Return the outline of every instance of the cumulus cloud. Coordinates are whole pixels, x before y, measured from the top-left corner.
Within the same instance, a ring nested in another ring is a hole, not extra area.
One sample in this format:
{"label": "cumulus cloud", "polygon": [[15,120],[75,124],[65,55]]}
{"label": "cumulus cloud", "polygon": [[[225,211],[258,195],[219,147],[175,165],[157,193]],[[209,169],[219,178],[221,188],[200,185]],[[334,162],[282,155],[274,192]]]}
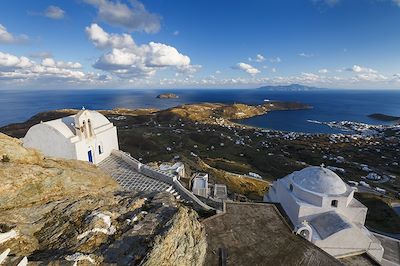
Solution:
{"label": "cumulus cloud", "polygon": [[352,67],[348,68],[346,68],[346,72],[347,71],[358,73],[377,73],[377,71],[373,69],[365,67],[363,67],[359,65],[353,65]]}
{"label": "cumulus cloud", "polygon": [[238,63],[232,68],[235,69],[241,70],[251,75],[255,75],[261,72],[256,68],[248,64],[241,62],[239,63]]}
{"label": "cumulus cloud", "polygon": [[65,15],[65,11],[62,9],[60,7],[51,5],[44,11],[43,15],[49,18],[54,19],[63,19]]}
{"label": "cumulus cloud", "polygon": [[104,31],[98,24],[93,24],[85,29],[88,37],[96,47],[103,49],[111,49],[110,51],[102,55],[96,62],[93,67],[111,72],[121,77],[144,77],[154,75],[158,69],[169,67],[175,67],[179,72],[195,73],[201,66],[195,65],[191,65],[189,57],[180,53],[176,48],[162,43],[151,42],[147,44],[137,45],[129,34],[110,34]]}
{"label": "cumulus cloud", "polygon": [[81,83],[102,82],[109,79],[106,75],[102,75],[97,73],[86,73],[76,69],[82,67],[80,63],[74,62],[70,62],[56,61],[51,58],[45,58],[39,63],[35,62],[24,56],[18,56],[7,53],[0,52],[0,80],[3,81],[29,82],[36,81],[46,81],[74,83]]}
{"label": "cumulus cloud", "polygon": [[20,69],[30,67],[34,64],[26,57],[18,57],[11,54],[0,52],[0,69],[3,71],[12,71],[16,69]]}
{"label": "cumulus cloud", "polygon": [[130,31],[143,31],[149,33],[155,33],[159,31],[160,27],[160,21],[161,19],[159,15],[148,12],[145,7],[142,3],[136,0],[131,0],[128,4],[122,3],[118,1],[104,0],[83,0],[87,3],[92,5],[97,8],[98,13],[98,17],[102,20],[112,25],[120,26]]}
{"label": "cumulus cloud", "polygon": [[91,26],[87,27],[86,28],[86,32],[89,38],[97,48],[117,48],[132,47],[136,45],[134,41],[130,35],[126,34],[110,34],[106,32],[97,24],[92,24]]}
{"label": "cumulus cloud", "polygon": [[16,36],[7,31],[7,28],[1,24],[0,25],[0,43],[8,43],[10,44],[15,43],[19,43],[24,42],[28,40],[28,37],[25,35],[20,35]]}
{"label": "cumulus cloud", "polygon": [[73,62],[69,61],[69,62],[60,61],[56,61],[52,58],[45,58],[42,60],[42,64],[43,66],[52,67],[64,68],[71,69],[77,69],[82,68],[82,65],[78,62]]}

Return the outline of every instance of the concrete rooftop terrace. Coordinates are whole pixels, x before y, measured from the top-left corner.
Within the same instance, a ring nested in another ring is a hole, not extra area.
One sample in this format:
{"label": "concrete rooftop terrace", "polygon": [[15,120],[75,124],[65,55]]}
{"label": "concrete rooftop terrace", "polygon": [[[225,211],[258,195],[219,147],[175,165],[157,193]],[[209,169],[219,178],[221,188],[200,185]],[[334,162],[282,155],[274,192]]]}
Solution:
{"label": "concrete rooftop terrace", "polygon": [[220,265],[220,258],[221,248],[223,249],[226,256],[227,265],[317,265],[325,266],[332,265],[343,265],[343,264],[308,241],[292,233],[290,228],[286,221],[274,204],[262,203],[249,203],[227,202],[225,206],[225,213],[218,214],[203,221],[206,230],[208,246],[205,265]]}

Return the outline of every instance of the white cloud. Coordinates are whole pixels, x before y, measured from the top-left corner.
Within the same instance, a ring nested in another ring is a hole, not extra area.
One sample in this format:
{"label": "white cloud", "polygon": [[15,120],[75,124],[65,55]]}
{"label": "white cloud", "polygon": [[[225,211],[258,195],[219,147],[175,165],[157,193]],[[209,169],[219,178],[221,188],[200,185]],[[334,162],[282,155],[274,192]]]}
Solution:
{"label": "white cloud", "polygon": [[[258,54],[254,57],[256,58],[248,57],[248,61],[251,62],[255,62],[260,63],[264,62],[267,58],[261,54]],[[279,63],[281,62],[281,58],[279,57],[272,57],[274,58],[269,58],[268,60],[272,63]]]}
{"label": "white cloud", "polygon": [[43,14],[47,17],[53,19],[63,19],[65,15],[65,11],[63,10],[59,7],[51,5],[45,10]]}
{"label": "white cloud", "polygon": [[396,4],[399,8],[400,6],[400,0],[392,0],[394,4]]}
{"label": "white cloud", "polygon": [[87,73],[74,69],[82,67],[80,63],[57,61],[51,58],[44,59],[39,63],[30,60],[26,57],[22,56],[20,57],[7,53],[0,52],[0,81],[11,81],[21,83],[28,83],[36,81],[50,81],[55,83],[59,82],[76,83],[82,83],[103,82],[109,79],[106,75],[102,75],[97,73]]}
{"label": "white cloud", "polygon": [[15,69],[30,67],[33,65],[31,61],[26,57],[18,57],[11,54],[5,53],[0,52],[0,68],[4,71],[11,71]]}
{"label": "white cloud", "polygon": [[232,67],[235,69],[238,69],[243,71],[251,75],[255,75],[261,72],[256,68],[248,64],[241,62]]}
{"label": "white cloud", "polygon": [[177,66],[177,70],[182,73],[189,74],[193,74],[198,72],[202,67],[201,65],[183,65],[181,66]]}
{"label": "white cloud", "polygon": [[98,24],[93,24],[89,27],[86,27],[86,32],[89,38],[94,44],[96,47],[101,48],[122,48],[131,46],[135,46],[135,43],[131,36],[127,34],[121,34],[123,35],[115,34],[109,34],[102,29]]}
{"label": "white cloud", "polygon": [[178,52],[176,48],[165,44],[159,43],[151,42],[147,45],[143,45],[139,48],[145,51],[147,58],[146,63],[150,66],[155,66],[159,67],[168,66],[188,66],[190,63],[190,59],[189,57]]}
{"label": "white cloud", "polygon": [[276,68],[272,68],[271,71],[271,72],[276,73],[277,72]]}
{"label": "white cloud", "polygon": [[359,65],[354,65],[351,67],[346,69],[346,71],[348,71],[358,73],[377,73],[377,71],[373,69],[365,67],[363,67]]}
{"label": "white cloud", "polygon": [[78,62],[72,62],[56,61],[52,58],[44,58],[41,63],[43,66],[48,67],[54,67],[70,69],[77,69],[82,68],[82,65]]}
{"label": "white cloud", "polygon": [[8,44],[15,43],[19,43],[24,42],[28,40],[28,36],[24,35],[15,36],[7,31],[6,27],[4,27],[1,23],[0,25],[0,43],[10,43]]}
{"label": "white cloud", "polygon": [[317,71],[320,72],[318,73],[325,74],[329,72],[328,69],[324,68]]}
{"label": "white cloud", "polygon": [[177,36],[181,33],[177,30],[175,30],[173,33],[174,36]]}
{"label": "white cloud", "polygon": [[94,67],[100,69],[111,72],[121,77],[144,77],[154,75],[158,69],[169,67],[175,67],[179,72],[194,73],[202,66],[195,65],[191,65],[189,57],[180,53],[176,48],[162,43],[151,42],[147,44],[137,45],[129,34],[110,34],[104,31],[101,27],[96,24],[92,24],[91,26],[86,28],[87,35],[97,48],[111,48],[111,50],[99,58],[94,65]]}
{"label": "white cloud", "polygon": [[265,61],[265,57],[263,55],[259,54],[257,54],[256,57],[255,61],[257,62],[261,62]]}
{"label": "white cloud", "polygon": [[314,56],[314,55],[310,53],[306,53],[302,52],[297,55],[301,57],[310,58]]}
{"label": "white cloud", "polygon": [[131,0],[129,5],[119,1],[103,0],[83,0],[87,3],[92,5],[96,7],[98,12],[98,17],[102,20],[112,25],[121,26],[126,29],[130,31],[143,31],[149,33],[154,33],[159,31],[160,27],[160,17],[156,14],[149,13],[145,8],[143,4],[137,0]]}

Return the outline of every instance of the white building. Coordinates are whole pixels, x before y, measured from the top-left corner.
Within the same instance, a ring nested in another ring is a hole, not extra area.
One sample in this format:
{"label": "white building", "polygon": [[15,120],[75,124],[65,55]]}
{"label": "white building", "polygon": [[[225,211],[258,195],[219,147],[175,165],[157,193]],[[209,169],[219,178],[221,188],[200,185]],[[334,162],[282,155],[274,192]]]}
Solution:
{"label": "white building", "polygon": [[206,173],[197,173],[194,177],[192,183],[192,190],[193,194],[207,198],[209,194],[208,183],[208,174]]}
{"label": "white building", "polygon": [[263,201],[268,201],[280,203],[293,224],[296,232],[330,254],[338,258],[366,253],[375,260],[381,262],[384,250],[381,244],[364,226],[367,212],[367,208],[353,197],[354,193],[353,188],[343,182],[339,176],[330,170],[323,167],[318,167],[312,166],[293,173],[274,182],[265,196]]}
{"label": "white building", "polygon": [[68,159],[74,159],[91,162],[97,164],[109,156],[114,149],[118,150],[117,128],[103,115],[97,112],[83,109],[74,115],[46,122],[42,122],[30,128],[23,140],[24,147],[33,148],[40,150],[46,156],[56,157]]}
{"label": "white building", "polygon": [[160,170],[165,171],[172,174],[177,175],[180,179],[181,177],[184,178],[185,176],[185,167],[183,163],[181,162],[177,162],[173,164],[167,163],[162,163],[159,167]]}
{"label": "white building", "polygon": [[214,187],[214,198],[216,199],[223,200],[227,200],[228,196],[227,195],[227,189],[226,185],[222,184],[215,184]]}

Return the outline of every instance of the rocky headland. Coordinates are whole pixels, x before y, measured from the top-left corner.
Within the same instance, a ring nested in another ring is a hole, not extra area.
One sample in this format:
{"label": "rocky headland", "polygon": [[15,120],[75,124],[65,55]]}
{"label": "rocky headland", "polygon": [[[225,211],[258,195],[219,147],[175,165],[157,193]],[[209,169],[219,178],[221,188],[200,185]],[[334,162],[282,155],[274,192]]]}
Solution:
{"label": "rocky headland", "polygon": [[376,120],[388,122],[400,122],[400,117],[396,116],[387,115],[379,113],[373,113],[375,114],[371,114],[367,116]]}

